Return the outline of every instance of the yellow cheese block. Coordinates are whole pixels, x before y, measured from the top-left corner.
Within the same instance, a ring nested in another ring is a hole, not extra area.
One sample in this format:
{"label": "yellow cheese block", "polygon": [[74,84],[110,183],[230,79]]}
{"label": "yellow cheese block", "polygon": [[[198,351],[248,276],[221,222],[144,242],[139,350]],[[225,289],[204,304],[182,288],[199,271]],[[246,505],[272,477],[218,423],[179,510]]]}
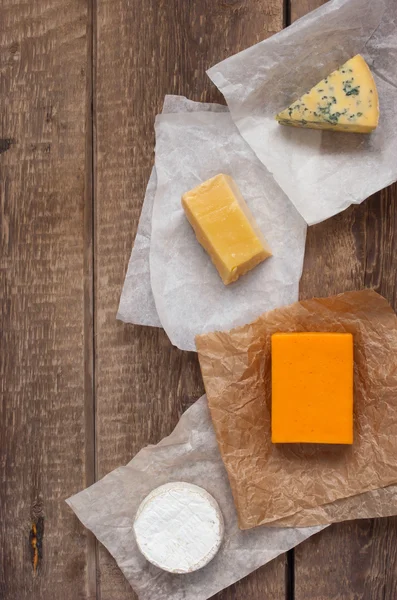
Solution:
{"label": "yellow cheese block", "polygon": [[281,333],[272,335],[272,443],[308,443],[353,444],[353,336],[348,333]]}
{"label": "yellow cheese block", "polygon": [[377,89],[369,67],[361,55],[356,55],[321,81],[309,91],[276,116],[276,118],[281,124],[308,128],[361,133],[369,133],[377,127],[379,118],[379,109]]}
{"label": "yellow cheese block", "polygon": [[223,281],[226,285],[237,280],[240,276],[247,272],[271,255],[271,251],[256,224],[234,180],[229,175],[219,174],[183,195],[182,200],[182,206],[199,242],[209,254]]}

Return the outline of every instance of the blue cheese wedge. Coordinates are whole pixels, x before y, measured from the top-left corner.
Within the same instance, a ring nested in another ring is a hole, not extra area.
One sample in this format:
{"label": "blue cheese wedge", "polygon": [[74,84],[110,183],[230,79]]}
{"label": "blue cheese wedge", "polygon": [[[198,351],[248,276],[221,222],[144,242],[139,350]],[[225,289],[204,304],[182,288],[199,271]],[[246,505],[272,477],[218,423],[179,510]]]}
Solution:
{"label": "blue cheese wedge", "polygon": [[134,524],[134,531],[138,547],[147,560],[159,568],[172,573],[190,573],[203,567],[211,561],[218,551],[222,541],[224,532],[224,522],[219,506],[214,498],[205,490],[195,485],[182,482],[173,482],[159,487],[150,493],[143,501],[138,509]]}
{"label": "blue cheese wedge", "polygon": [[280,124],[306,128],[361,133],[369,133],[377,127],[379,118],[379,110],[378,95],[374,79],[367,64],[361,55],[356,55],[321,81],[305,94],[276,116]]}

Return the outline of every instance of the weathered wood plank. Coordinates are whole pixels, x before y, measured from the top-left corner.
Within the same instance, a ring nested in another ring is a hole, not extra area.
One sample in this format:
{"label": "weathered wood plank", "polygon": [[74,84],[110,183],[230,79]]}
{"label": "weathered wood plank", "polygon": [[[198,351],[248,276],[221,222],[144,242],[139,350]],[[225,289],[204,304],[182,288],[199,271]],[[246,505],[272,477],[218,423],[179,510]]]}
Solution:
{"label": "weathered wood plank", "polygon": [[[333,294],[346,290],[373,287],[387,298],[397,310],[396,285],[397,187],[393,186],[370,198],[365,204],[351,208],[334,218],[310,229],[301,291],[303,297]],[[333,599],[354,600],[358,598],[368,600],[396,598],[397,589],[397,555],[395,544],[397,533],[397,518],[349,522],[335,525],[298,547],[295,552],[295,600],[328,600]]]}
{"label": "weathered wood plank", "polygon": [[303,16],[309,12],[321,6],[327,2],[327,0],[289,0],[290,11],[290,23],[292,23],[299,18]]}
{"label": "weathered wood plank", "polygon": [[[301,297],[330,295],[344,291],[372,287],[384,295],[397,310],[396,282],[397,262],[397,186],[392,186],[371,198],[361,205],[350,208],[341,214],[316,226],[309,228],[304,269],[301,285]],[[295,551],[295,600],[374,600],[395,599],[397,592],[397,554],[396,550],[397,518],[340,523],[333,526],[298,547]],[[316,0],[291,0],[291,15],[293,20],[324,3]]]}
{"label": "weathered wood plank", "polygon": [[90,346],[85,346],[86,334],[92,337],[85,305],[92,283],[84,223],[90,223],[90,196],[86,184],[92,173],[86,167],[86,120],[90,82],[89,54],[90,22],[89,2],[84,0],[44,0],[24,3],[17,0],[3,0],[0,21],[0,300],[1,307],[0,362],[0,556],[0,597],[6,600],[94,598],[96,591],[92,541],[63,500],[91,482],[94,474],[92,437],[92,398],[90,394]]}
{"label": "weathered wood plank", "polygon": [[[97,22],[96,103],[96,226],[95,249],[96,257],[95,332],[98,478],[127,461],[144,445],[158,441],[172,430],[181,414],[203,391],[196,355],[181,352],[173,348],[162,331],[128,326],[114,320],[143,198],[153,159],[153,125],[155,114],[160,111],[165,93],[183,94],[198,101],[221,101],[220,96],[204,73],[207,67],[281,29],[283,14],[283,0],[200,0],[196,2],[145,0],[130,3],[123,0],[104,0],[98,4]],[[282,558],[218,596],[224,599],[284,599],[284,559]],[[99,559],[102,600],[122,600],[135,597],[110,557],[101,547]]]}

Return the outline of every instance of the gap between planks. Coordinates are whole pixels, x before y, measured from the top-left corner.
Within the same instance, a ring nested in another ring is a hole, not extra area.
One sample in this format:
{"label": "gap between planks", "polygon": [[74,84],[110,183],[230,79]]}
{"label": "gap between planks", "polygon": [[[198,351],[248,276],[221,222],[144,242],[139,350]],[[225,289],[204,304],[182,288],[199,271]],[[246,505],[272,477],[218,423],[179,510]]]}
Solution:
{"label": "gap between planks", "polygon": [[[84,222],[84,373],[85,444],[85,487],[93,484],[97,478],[96,449],[96,417],[95,374],[95,332],[94,328],[95,294],[95,100],[95,63],[96,41],[96,0],[87,0],[87,41],[86,116],[85,133],[86,137],[85,160],[85,172],[86,176],[85,187]],[[98,572],[98,543],[94,535],[87,529],[87,595],[88,599],[100,600],[100,592]]]}
{"label": "gap between planks", "polygon": [[[285,594],[286,600],[295,600],[295,552],[293,548],[287,552],[286,557],[286,561]],[[291,0],[284,0],[284,9],[283,13],[284,17],[284,28],[289,26],[291,23]]]}

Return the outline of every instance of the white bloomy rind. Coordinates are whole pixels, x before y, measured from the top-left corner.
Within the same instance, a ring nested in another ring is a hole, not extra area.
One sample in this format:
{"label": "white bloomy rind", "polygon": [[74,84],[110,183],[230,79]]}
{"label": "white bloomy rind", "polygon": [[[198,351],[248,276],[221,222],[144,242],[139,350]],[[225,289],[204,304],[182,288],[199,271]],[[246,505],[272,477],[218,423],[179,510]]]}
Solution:
{"label": "white bloomy rind", "polygon": [[189,573],[197,570],[208,564],[217,553],[222,542],[224,531],[223,517],[218,504],[214,498],[202,488],[195,485],[182,482],[172,482],[159,487],[152,491],[143,501],[138,509],[134,524],[134,530],[138,547],[147,560],[159,568],[172,573]]}

